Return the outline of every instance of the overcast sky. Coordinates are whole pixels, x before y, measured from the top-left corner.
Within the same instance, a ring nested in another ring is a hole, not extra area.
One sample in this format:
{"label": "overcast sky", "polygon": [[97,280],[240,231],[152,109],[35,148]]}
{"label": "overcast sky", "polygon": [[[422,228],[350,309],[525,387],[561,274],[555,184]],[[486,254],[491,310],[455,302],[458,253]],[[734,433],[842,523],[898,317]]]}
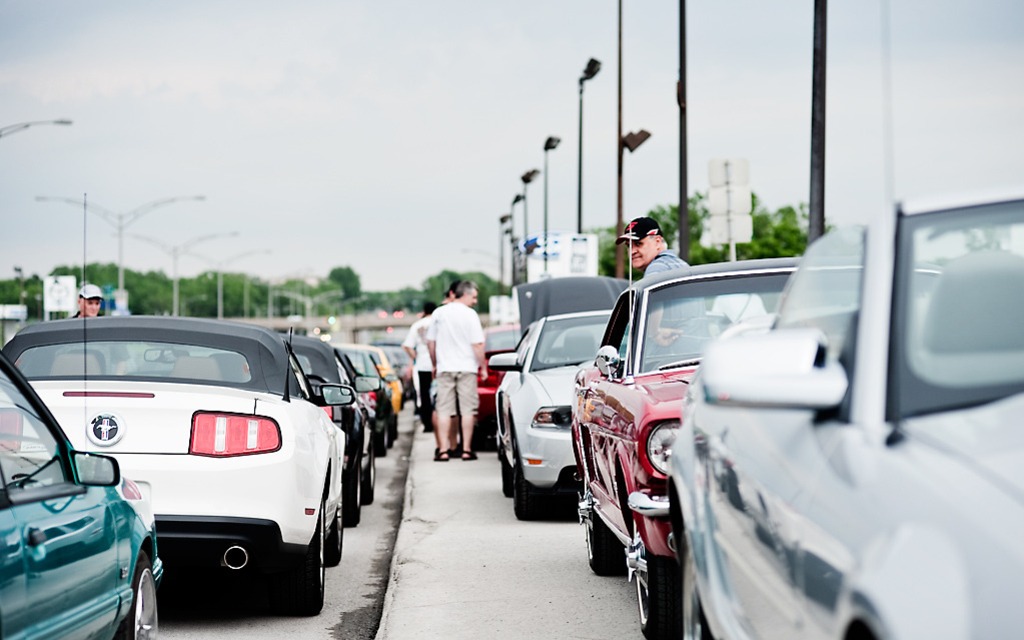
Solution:
{"label": "overcast sky", "polygon": [[[174,203],[143,216],[126,229],[125,264],[129,269],[172,271],[170,255],[132,235],[154,237],[170,248],[207,234],[239,234],[194,245],[194,251],[260,277],[323,276],[334,266],[353,266],[368,291],[415,286],[444,267],[497,274],[500,215],[508,212],[524,171],[544,167],[543,141],[553,134],[563,141],[549,156],[549,228],[573,230],[576,218],[578,78],[591,56],[603,62],[600,74],[586,85],[584,108],[584,228],[611,225],[616,219],[616,2],[612,0],[393,0],[116,2],[69,0],[0,0],[0,125],[68,117],[73,126],[38,126],[0,139],[0,233],[4,258],[0,278],[13,278],[13,265],[43,276],[58,264],[92,261],[117,262],[114,228],[90,212],[84,244],[82,208],[36,197],[82,198],[119,214],[166,197],[204,195],[206,201]],[[890,175],[895,198],[1024,186],[1024,4],[1017,0],[890,0],[894,168]],[[688,4],[689,192],[706,190],[708,159],[733,156],[749,160],[752,188],[771,209],[808,200],[813,1],[689,0]],[[885,185],[882,6],[877,0],[831,3],[829,16],[826,218],[834,224],[852,223],[891,211]],[[678,202],[678,3],[664,0],[625,0],[623,14],[623,131],[647,129],[653,137],[625,160],[624,218]],[[530,233],[543,227],[543,178],[528,187]],[[177,267],[184,277],[210,268],[210,262],[185,254]],[[523,210],[515,206],[516,235],[522,235]]]}

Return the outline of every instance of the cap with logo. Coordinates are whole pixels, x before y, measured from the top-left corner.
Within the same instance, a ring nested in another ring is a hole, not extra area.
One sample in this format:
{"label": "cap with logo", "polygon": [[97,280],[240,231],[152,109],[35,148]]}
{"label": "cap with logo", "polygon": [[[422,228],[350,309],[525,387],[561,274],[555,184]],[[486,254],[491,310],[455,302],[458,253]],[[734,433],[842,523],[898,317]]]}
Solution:
{"label": "cap with logo", "polygon": [[616,239],[616,244],[620,244],[627,241],[637,242],[649,236],[658,236],[662,235],[658,223],[653,219],[649,217],[639,217],[634,219],[625,226],[623,233]]}

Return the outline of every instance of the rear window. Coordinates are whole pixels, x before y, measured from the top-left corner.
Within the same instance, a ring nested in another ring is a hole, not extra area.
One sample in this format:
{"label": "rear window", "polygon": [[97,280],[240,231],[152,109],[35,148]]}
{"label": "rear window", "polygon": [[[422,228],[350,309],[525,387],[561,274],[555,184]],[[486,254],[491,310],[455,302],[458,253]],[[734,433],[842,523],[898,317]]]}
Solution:
{"label": "rear window", "polygon": [[250,363],[243,354],[233,351],[203,346],[147,341],[94,341],[85,346],[78,344],[45,345],[27,349],[18,357],[16,364],[25,376],[31,379],[64,378],[80,378],[84,375],[94,379],[140,378],[150,380],[156,379],[172,381],[181,380],[226,383],[245,383],[251,380]]}
{"label": "rear window", "polygon": [[518,328],[511,328],[507,330],[485,332],[485,351],[514,350],[518,342],[520,335]]}

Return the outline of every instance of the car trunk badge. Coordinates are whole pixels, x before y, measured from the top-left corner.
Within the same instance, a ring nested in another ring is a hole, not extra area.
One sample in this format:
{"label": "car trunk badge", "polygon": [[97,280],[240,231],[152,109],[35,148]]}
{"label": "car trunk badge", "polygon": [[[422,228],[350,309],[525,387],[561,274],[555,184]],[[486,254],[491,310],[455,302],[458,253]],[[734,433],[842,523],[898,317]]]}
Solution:
{"label": "car trunk badge", "polygon": [[109,447],[117,443],[124,436],[125,430],[125,422],[121,417],[111,413],[99,413],[92,418],[87,427],[87,436],[92,443],[98,446]]}

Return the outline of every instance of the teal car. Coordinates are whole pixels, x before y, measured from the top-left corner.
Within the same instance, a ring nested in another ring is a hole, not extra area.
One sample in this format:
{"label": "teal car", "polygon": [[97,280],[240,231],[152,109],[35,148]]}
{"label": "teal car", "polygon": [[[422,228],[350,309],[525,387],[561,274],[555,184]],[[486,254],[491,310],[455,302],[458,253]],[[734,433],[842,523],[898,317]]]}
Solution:
{"label": "teal car", "polygon": [[116,459],[74,450],[48,409],[8,360],[0,354],[0,639],[58,638],[112,638],[133,640],[157,636],[156,591],[162,576],[151,509],[135,484],[121,477]]}

